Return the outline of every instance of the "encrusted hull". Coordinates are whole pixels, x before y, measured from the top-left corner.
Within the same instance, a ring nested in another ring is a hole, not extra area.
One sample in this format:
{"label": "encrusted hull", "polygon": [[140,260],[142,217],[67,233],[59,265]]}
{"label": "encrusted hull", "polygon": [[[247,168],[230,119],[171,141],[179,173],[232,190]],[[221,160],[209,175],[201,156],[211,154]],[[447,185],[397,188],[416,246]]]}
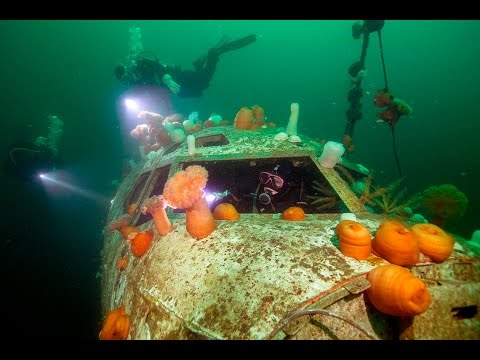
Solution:
{"label": "encrusted hull", "polygon": [[[425,262],[411,268],[412,272],[426,282],[432,295],[432,304],[426,312],[413,318],[397,318],[381,314],[369,303],[365,291],[370,285],[365,276],[370,270],[388,262],[374,255],[360,261],[344,256],[335,243],[334,232],[341,213],[308,214],[304,221],[285,221],[276,213],[241,213],[238,221],[217,220],[217,229],[205,238],[196,241],[185,229],[185,213],[174,213],[170,208],[168,214],[175,230],[163,237],[155,233],[152,247],[140,258],[135,258],[119,232],[105,233],[102,270],[102,301],[103,315],[123,305],[131,318],[130,339],[480,339],[480,317],[476,309],[480,303],[480,259],[470,252],[463,239],[457,238],[453,253],[448,260],[440,264]],[[345,205],[373,233],[386,217],[368,213],[334,169],[324,169],[316,162],[322,144],[303,136],[301,145],[272,140],[278,129],[243,131],[224,127],[205,129],[196,139],[225,137],[229,142],[221,146],[199,147],[195,156],[187,156],[186,143],[167,154],[168,149],[160,150],[155,157],[137,166],[122,183],[112,205],[108,221],[121,217],[130,201],[139,203],[152,194],[162,176],[154,170],[168,166],[168,178],[189,163],[241,160],[253,162],[257,159],[300,157],[308,158],[334,189]],[[126,256],[130,259],[124,270],[117,269],[118,260]],[[140,230],[155,228],[151,220],[137,225]],[[141,215],[137,212],[132,222],[138,222]]]}

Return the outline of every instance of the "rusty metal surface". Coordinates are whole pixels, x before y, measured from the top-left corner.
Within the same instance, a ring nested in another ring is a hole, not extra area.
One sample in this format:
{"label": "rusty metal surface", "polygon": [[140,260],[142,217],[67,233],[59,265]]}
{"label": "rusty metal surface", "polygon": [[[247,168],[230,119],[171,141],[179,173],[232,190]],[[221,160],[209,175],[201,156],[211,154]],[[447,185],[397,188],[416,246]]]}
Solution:
{"label": "rusty metal surface", "polygon": [[358,294],[364,291],[370,287],[370,282],[365,278],[358,278],[357,281],[351,282],[346,284],[344,287],[351,294]]}
{"label": "rusty metal surface", "polygon": [[[109,309],[124,303],[130,311],[145,304],[133,304],[138,291],[150,306],[162,308],[165,313],[183,320],[185,327],[202,336],[221,339],[261,339],[270,333],[277,323],[292,310],[344,280],[367,272],[375,266],[368,261],[360,261],[344,257],[330,241],[331,235],[324,229],[333,229],[336,221],[312,219],[300,222],[288,222],[270,215],[242,215],[239,222],[219,221],[217,230],[201,242],[186,234],[183,216],[172,222],[177,230],[164,237],[155,237],[154,245],[146,255],[129,263],[127,271],[121,275],[118,283],[114,284],[109,301]],[[162,338],[171,331],[162,330],[149,325],[149,333],[152,338]],[[142,311],[133,314],[138,324],[146,315]],[[118,238],[116,245],[123,246]]]}
{"label": "rusty metal surface", "polygon": [[[387,340],[393,339],[394,335],[392,331],[395,327],[392,323],[394,320],[390,317],[381,314],[371,307],[365,299],[364,293],[354,295],[349,295],[337,301],[326,308],[327,312],[323,314],[302,317],[301,319],[305,325],[302,329],[297,329],[297,333],[289,338],[293,340],[369,340],[373,338]],[[328,315],[328,313],[337,314],[353,322],[364,330],[362,331],[343,320]]]}
{"label": "rusty metal surface", "polygon": [[[138,259],[132,255],[128,246],[119,233],[105,234],[101,272],[103,314],[124,304],[132,320],[129,339],[264,339],[294,312],[317,308],[337,312],[356,321],[369,332],[383,339],[391,338],[397,324],[370,308],[362,293],[368,286],[365,275],[369,270],[387,262],[375,256],[359,261],[343,256],[332,241],[341,214],[308,214],[307,221],[293,222],[280,220],[279,215],[242,214],[239,222],[217,221],[218,229],[205,239],[195,240],[186,232],[184,214],[173,214],[169,209],[169,216],[176,230],[164,237],[155,236],[153,246],[146,255]],[[227,136],[230,144],[198,148],[196,155],[188,157],[186,143],[166,155],[167,149],[158,151],[155,157],[141,162],[121,184],[111,206],[107,222],[120,217],[124,211],[123,204],[140,175],[161,166],[171,164],[170,175],[179,170],[182,162],[190,160],[218,160],[310,156],[350,210],[373,233],[386,216],[368,213],[335,170],[322,168],[316,159],[321,154],[322,144],[301,135],[303,142],[275,141],[273,136],[284,129],[270,128],[257,131],[235,130],[232,126],[206,129],[195,135],[199,137],[222,133]],[[423,263],[411,268],[412,272],[427,282],[434,298],[434,306],[409,324],[403,325],[402,338],[478,338],[478,313],[473,318],[452,320],[451,307],[479,305],[480,262],[463,245],[463,241],[457,241],[452,257],[442,264]],[[341,320],[323,315],[302,316],[279,329],[273,338],[312,339],[361,339],[369,337]],[[143,199],[155,183],[156,175],[152,173],[139,197]],[[120,272],[116,266],[119,258],[129,257],[127,268]],[[151,221],[141,225],[141,229],[155,229]],[[441,323],[438,329],[431,324]]]}
{"label": "rusty metal surface", "polygon": [[401,322],[401,334],[400,339],[445,339],[457,340],[480,339],[480,316],[477,311],[480,306],[480,258],[468,256],[465,250],[460,243],[456,243],[452,255],[445,261],[438,264],[431,262],[417,265],[411,268],[413,274],[425,281],[432,296],[432,303],[426,312],[413,318],[405,319]]}
{"label": "rusty metal surface", "polygon": [[[104,284],[104,309],[112,309],[125,304],[133,320],[130,339],[200,339],[204,338],[233,339],[260,339],[265,337],[281,320],[322,294],[309,308],[325,308],[353,319],[380,338],[389,339],[398,324],[369,307],[362,292],[368,285],[360,280],[368,270],[386,262],[373,256],[361,262],[343,257],[331,242],[339,214],[311,215],[307,221],[299,222],[281,221],[277,215],[242,215],[239,222],[219,221],[219,228],[203,241],[193,240],[185,231],[184,215],[177,215],[173,221],[176,231],[164,237],[156,236],[154,246],[146,256],[136,260],[132,255],[125,272],[116,271],[115,265],[119,258],[129,254],[126,244],[119,234],[111,235],[105,249],[112,255],[106,257]],[[478,282],[472,283],[478,276],[478,259],[468,260],[460,248],[445,262],[440,264],[424,263],[411,268],[412,272],[429,283],[433,299],[431,309],[404,326],[401,339],[479,339],[479,314],[469,319],[452,318],[452,308],[476,305],[480,304]],[[273,338],[304,339],[365,339],[365,334],[337,319],[320,315],[290,322]],[[474,269],[470,283],[460,281],[466,276],[464,272],[454,272],[458,264],[470,264]],[[373,231],[381,221],[382,217],[373,216],[361,220]],[[151,222],[141,228],[152,227]]]}
{"label": "rusty metal surface", "polygon": [[480,262],[478,258],[468,258],[464,255],[455,251],[454,251],[448,260],[439,264],[429,262],[418,264],[414,267],[411,270],[413,274],[430,284],[442,284],[468,282],[479,282],[480,278]]}
{"label": "rusty metal surface", "polygon": [[314,156],[320,156],[323,145],[316,141],[307,137],[301,136],[303,141],[300,143],[294,143],[287,141],[280,141],[274,140],[275,135],[284,129],[269,127],[255,131],[234,129],[232,125],[205,129],[193,135],[197,138],[222,134],[228,138],[229,144],[219,146],[197,147],[195,155],[189,157],[186,142],[182,144],[178,149],[163,156],[163,150],[158,150],[156,158],[146,161],[143,165],[143,171],[151,170],[159,166],[165,162],[170,162],[175,158],[176,161],[196,160],[216,160],[239,159],[278,157],[303,156],[313,155]]}
{"label": "rusty metal surface", "polygon": [[[429,289],[432,296],[432,302],[428,310],[424,313],[413,318],[404,319],[400,339],[405,340],[417,339],[426,340],[480,340],[480,316],[478,312],[478,307],[480,303],[480,283],[458,283],[456,284],[446,284],[438,286],[430,286]],[[468,306],[472,311],[463,312]]]}

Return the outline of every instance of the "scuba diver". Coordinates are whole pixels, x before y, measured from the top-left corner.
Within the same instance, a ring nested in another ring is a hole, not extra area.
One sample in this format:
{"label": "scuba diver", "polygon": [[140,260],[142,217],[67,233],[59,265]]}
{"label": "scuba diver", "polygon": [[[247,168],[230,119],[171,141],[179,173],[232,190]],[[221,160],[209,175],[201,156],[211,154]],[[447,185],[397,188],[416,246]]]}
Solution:
{"label": "scuba diver", "polygon": [[114,68],[115,77],[128,87],[141,86],[147,86],[166,87],[172,92],[180,97],[200,97],[209,86],[216,69],[219,58],[224,53],[242,48],[256,41],[256,35],[252,34],[233,41],[223,40],[216,46],[210,49],[207,54],[196,60],[193,64],[195,70],[183,70],[179,65],[169,66],[160,63],[156,56],[148,52],[143,51],[131,56],[127,65],[119,64]]}
{"label": "scuba diver", "polygon": [[47,137],[39,136],[34,141],[23,141],[10,146],[6,166],[6,172],[15,178],[28,183],[37,183],[42,174],[56,170],[60,161],[59,156],[58,145],[63,133],[63,121],[55,115],[48,115],[49,123]]}
{"label": "scuba diver", "polygon": [[279,160],[272,169],[263,168],[258,175],[258,184],[254,193],[250,193],[253,197],[253,201],[251,213],[280,213],[292,206],[299,206],[300,203],[310,211],[308,204],[304,201],[302,189],[305,187],[304,178],[306,174],[303,161],[297,161]]}

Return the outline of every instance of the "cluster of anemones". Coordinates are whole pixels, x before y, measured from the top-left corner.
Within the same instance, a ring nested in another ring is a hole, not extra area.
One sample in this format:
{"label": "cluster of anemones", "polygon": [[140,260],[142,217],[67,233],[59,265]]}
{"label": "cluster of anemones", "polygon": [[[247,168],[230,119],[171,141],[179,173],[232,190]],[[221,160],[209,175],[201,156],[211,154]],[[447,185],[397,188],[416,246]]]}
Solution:
{"label": "cluster of anemones", "polygon": [[383,221],[377,230],[373,239],[368,229],[362,224],[353,220],[343,220],[336,226],[336,234],[339,240],[340,250],[344,255],[360,260],[365,259],[372,253],[386,260],[392,264],[380,266],[370,271],[367,277],[372,286],[366,291],[368,297],[374,306],[381,312],[395,316],[412,316],[420,314],[427,310],[431,302],[431,296],[425,283],[404,267],[412,266],[419,263],[420,252],[435,262],[443,262],[453,253],[454,239],[435,224],[419,223],[414,225],[409,229],[399,222],[390,220]]}
{"label": "cluster of anemones", "polygon": [[[421,253],[430,259],[435,262],[443,262],[453,253],[454,239],[437,225],[429,223],[418,223],[408,228],[398,221],[386,220],[381,223],[372,239],[369,231],[364,225],[356,221],[350,220],[343,220],[336,226],[336,233],[340,242],[340,249],[344,255],[356,258],[360,260],[368,257],[370,253],[370,248],[373,254],[383,258],[391,263],[402,266],[413,266],[419,261]],[[359,246],[365,248],[360,258],[355,255],[358,251]]]}
{"label": "cluster of anemones", "polygon": [[[231,121],[222,119],[219,114],[213,114],[205,121],[199,121],[198,116],[191,116],[186,120],[182,114],[177,113],[164,117],[160,114],[148,111],[141,111],[137,116],[146,122],[136,126],[130,133],[131,136],[139,141],[145,156],[151,151],[156,151],[172,143],[176,143],[183,142],[187,136],[198,132],[205,128],[230,125]],[[264,109],[260,105],[255,105],[250,108],[244,107],[240,109],[236,115],[234,122],[234,127],[238,129],[244,129],[255,130],[265,126],[276,126],[276,124],[271,122],[266,122]]]}
{"label": "cluster of anemones", "polygon": [[169,133],[163,124],[164,120],[164,116],[153,112],[143,111],[138,114],[139,118],[146,121],[146,123],[138,124],[129,134],[135,139],[139,140],[140,144],[143,148],[144,154],[148,154],[151,151],[155,151],[173,142]]}
{"label": "cluster of anemones", "polygon": [[236,129],[249,130],[256,130],[261,128],[265,126],[276,126],[276,124],[272,122],[266,122],[265,112],[263,108],[259,105],[255,105],[250,108],[248,107],[242,107],[237,113],[234,120],[234,126]]}
{"label": "cluster of anemones", "polygon": [[183,142],[187,136],[198,132],[205,127],[220,126],[230,125],[230,121],[226,120],[215,121],[210,118],[203,123],[192,119],[184,119],[182,114],[176,113],[166,117],[154,112],[146,111],[141,111],[137,116],[146,122],[136,126],[130,133],[131,136],[139,141],[145,155],[152,151],[156,151],[172,143],[176,143]]}

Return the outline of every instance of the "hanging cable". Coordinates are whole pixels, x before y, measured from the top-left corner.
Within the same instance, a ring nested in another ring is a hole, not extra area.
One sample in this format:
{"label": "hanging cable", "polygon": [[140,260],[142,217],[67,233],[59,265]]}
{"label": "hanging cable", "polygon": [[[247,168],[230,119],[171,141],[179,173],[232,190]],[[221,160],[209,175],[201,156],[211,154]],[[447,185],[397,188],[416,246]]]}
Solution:
{"label": "hanging cable", "polygon": [[397,153],[396,142],[394,127],[395,126],[390,126],[391,130],[393,143],[393,147],[394,155],[397,167],[398,172],[400,177],[402,177],[402,172],[399,161]]}
{"label": "hanging cable", "polygon": [[380,48],[381,58],[382,62],[384,79],[385,85],[385,91],[387,92],[389,91],[387,79],[386,69],[383,52],[383,48],[381,34],[381,30],[378,30],[378,35]]}
{"label": "hanging cable", "polygon": [[[385,86],[384,90],[387,94],[389,91],[386,69],[383,50],[383,45],[381,35],[381,30],[378,30],[378,36],[379,40],[380,52],[382,63],[384,79]],[[394,155],[398,172],[400,177],[402,177],[402,173],[397,152],[396,140],[395,135],[395,128],[396,122],[389,123],[392,135],[393,147]]]}

